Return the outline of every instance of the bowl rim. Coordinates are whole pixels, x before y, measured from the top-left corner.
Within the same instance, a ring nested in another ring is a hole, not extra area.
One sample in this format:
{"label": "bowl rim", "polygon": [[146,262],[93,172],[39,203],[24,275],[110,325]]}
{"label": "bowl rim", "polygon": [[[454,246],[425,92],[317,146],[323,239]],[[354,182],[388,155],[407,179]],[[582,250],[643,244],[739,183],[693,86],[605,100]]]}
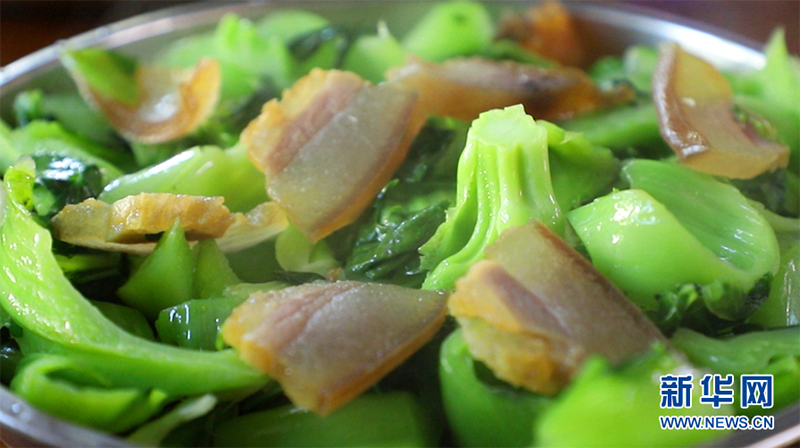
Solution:
{"label": "bowl rim", "polygon": [[[364,0],[333,2],[321,0],[281,0],[225,1],[215,0],[174,6],[138,15],[61,40],[14,61],[0,68],[0,92],[24,86],[28,82],[60,66],[59,55],[65,47],[78,48],[99,45],[109,48],[116,48],[148,38],[216,23],[223,13],[232,12],[247,16],[260,12],[266,12],[276,7],[307,8],[312,5],[357,3]],[[666,34],[699,41],[700,46],[722,46],[734,52],[730,56],[744,67],[757,69],[763,66],[765,59],[759,43],[730,31],[689,18],[633,4],[562,0],[577,18],[648,33],[655,27],[666,29]],[[9,441],[18,440],[54,446],[69,445],[122,447],[136,445],[122,438],[53,417],[25,402],[4,386],[0,385],[0,439],[6,440],[10,432],[12,436]],[[738,431],[713,441],[708,446],[749,446],[761,448],[787,445],[800,439],[800,403],[795,403],[777,414],[775,429],[771,431]],[[501,3],[523,6],[534,2],[510,0]]]}

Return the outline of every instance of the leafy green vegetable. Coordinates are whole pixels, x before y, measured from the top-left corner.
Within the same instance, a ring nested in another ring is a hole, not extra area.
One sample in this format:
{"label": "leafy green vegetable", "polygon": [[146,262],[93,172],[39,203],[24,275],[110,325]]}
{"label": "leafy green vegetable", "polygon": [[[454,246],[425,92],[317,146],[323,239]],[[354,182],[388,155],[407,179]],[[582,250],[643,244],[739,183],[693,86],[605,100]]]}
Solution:
{"label": "leafy green vegetable", "polygon": [[298,37],[290,43],[289,49],[297,62],[296,77],[303,76],[314,68],[331,69],[340,67],[344,56],[352,41],[352,36],[344,29],[337,27],[326,27]]}
{"label": "leafy green vegetable", "polygon": [[377,34],[361,36],[354,41],[345,55],[341,65],[343,70],[354,72],[363,78],[376,84],[385,80],[385,74],[388,69],[402,65],[406,62],[407,52],[391,34],[385,24],[381,22],[378,26]]}
{"label": "leafy green vegetable", "polygon": [[670,335],[680,326],[693,329],[706,334],[716,335],[729,333],[741,325],[742,316],[752,315],[769,297],[771,275],[766,275],[756,282],[750,291],[743,293],[718,280],[706,285],[694,284],[680,285],[672,290],[657,294],[655,298],[658,303],[658,309],[650,315],[665,334]]}
{"label": "leafy green vegetable", "polygon": [[584,137],[593,144],[611,148],[620,156],[627,155],[631,153],[640,157],[659,158],[673,154],[672,150],[666,144],[661,137],[655,109],[652,102],[647,101],[634,105],[624,105],[571,119],[558,124],[566,130],[583,133]]}
{"label": "leafy green vegetable", "polygon": [[800,60],[795,56],[790,55],[787,49],[783,29],[779,28],[774,31],[765,48],[766,64],[761,71],[734,81],[734,89],[741,94],[736,97],[736,102],[764,117],[778,128],[778,140],[788,145],[791,151],[788,171],[800,176]]}
{"label": "leafy green vegetable", "polygon": [[162,309],[193,299],[194,257],[179,222],[177,220],[170,229],[162,235],[153,251],[136,270],[127,282],[116,292],[123,302],[143,312],[148,319],[155,320]]}
{"label": "leafy green vegetable", "polygon": [[601,85],[619,82],[628,82],[642,94],[648,94],[652,91],[651,84],[652,75],[658,59],[658,53],[655,48],[643,45],[635,45],[627,48],[621,57],[617,56],[608,56],[600,59],[589,69],[589,73],[595,82]]}
{"label": "leafy green vegetable", "polygon": [[213,409],[217,402],[216,397],[210,393],[202,396],[188,399],[185,400],[167,413],[155,420],[143,425],[127,437],[128,441],[145,446],[159,446],[169,433],[178,426],[201,417],[209,413]]}
{"label": "leafy green vegetable", "polygon": [[160,389],[172,396],[177,396],[260,386],[268,381],[263,375],[249,368],[231,351],[205,353],[171,347],[142,339],[125,332],[106,318],[74,289],[62,273],[52,253],[52,240],[49,232],[37,225],[29,213],[34,170],[32,161],[26,161],[6,172],[4,186],[0,191],[0,237],[4,242],[4,249],[0,254],[0,305],[21,330],[15,337],[26,356],[31,353],[44,350],[52,354],[61,354],[85,370],[107,379],[106,386],[116,388]]}
{"label": "leafy green vegetable", "polygon": [[222,325],[234,308],[246,300],[252,292],[257,292],[281,289],[287,285],[279,282],[257,284],[241,284],[227,288],[218,294],[206,299],[194,299],[165,309],[160,312],[155,324],[159,338],[164,343],[197,350],[218,350],[223,348],[218,336]]}
{"label": "leafy green vegetable", "polygon": [[35,154],[33,158],[36,164],[37,173],[34,188],[34,199],[36,212],[41,216],[52,217],[66,205],[79,203],[88,198],[96,197],[102,190],[102,177],[100,169],[94,165],[87,166],[81,162],[70,157],[45,154]]}
{"label": "leafy green vegetable", "polygon": [[494,26],[491,19],[483,4],[473,1],[453,1],[444,3],[438,3],[427,12],[402,39],[402,44],[408,52],[427,60],[438,62],[457,56],[467,56],[480,53],[489,46],[494,37]]}
{"label": "leafy green vegetable", "polygon": [[8,386],[16,374],[17,368],[23,356],[18,347],[17,344],[12,341],[8,341],[0,345],[0,381],[3,385]]}
{"label": "leafy green vegetable", "polygon": [[618,178],[619,163],[610,150],[592,143],[582,134],[565,130],[551,123],[541,120],[537,124],[546,127],[550,168],[554,193],[561,209],[567,211],[607,191],[612,183]]}
{"label": "leafy green vegetable", "polygon": [[225,196],[225,204],[232,212],[245,212],[267,200],[264,175],[254,167],[248,158],[246,148],[238,146],[225,150],[205,145],[185,151],[159,164],[119,178],[105,187],[97,199],[110,203],[128,196],[145,192],[152,193],[167,193],[206,196]]}
{"label": "leafy green vegetable", "polygon": [[73,250],[68,253],[63,254],[56,252],[54,255],[60,268],[65,276],[74,284],[83,284],[120,274],[120,269],[121,257],[119,253],[94,251],[86,252],[81,251],[77,252]]}
{"label": "leafy green vegetable", "polygon": [[524,113],[523,106],[519,105],[485,112],[473,122],[468,134],[467,143],[458,163],[456,203],[447,213],[447,218],[434,235],[419,251],[423,254],[422,267],[431,270],[422,286],[427,289],[452,289],[457,278],[463,275],[473,263],[483,258],[485,247],[492,243],[503,230],[526,222],[532,219],[539,219],[558,234],[564,235],[565,219],[554,192],[547,147],[547,129]]}
{"label": "leafy green vegetable", "polygon": [[358,398],[324,418],[290,405],[275,408],[261,412],[252,413],[223,422],[217,427],[213,438],[215,446],[257,447],[270,446],[396,446],[415,447],[432,446],[438,442],[436,433],[425,410],[413,395],[407,392],[394,392],[385,394],[368,394]]}
{"label": "leafy green vegetable", "polygon": [[307,11],[299,10],[281,10],[273,13],[256,23],[256,32],[260,35],[266,37],[278,37],[284,42],[288,44],[295,40],[299,37],[327,27],[330,25],[329,21],[321,16]]}
{"label": "leafy green vegetable", "polygon": [[[424,279],[424,271],[421,267],[418,249],[430,238],[445,219],[445,211],[448,205],[454,202],[455,182],[455,168],[466,138],[467,124],[456,120],[432,119],[423,128],[415,140],[404,163],[398,170],[393,180],[381,192],[364,219],[356,225],[357,229],[346,251],[344,269],[346,277],[398,284],[409,287],[419,287]],[[329,239],[349,240],[340,233]]]}
{"label": "leafy green vegetable", "polygon": [[17,127],[25,126],[32,121],[39,119],[46,119],[46,112],[44,111],[42,102],[44,95],[41,90],[32,90],[19,93],[14,99],[13,108]]}
{"label": "leafy green vegetable", "polygon": [[764,412],[759,408],[742,409],[740,405],[739,386],[739,377],[743,374],[772,374],[774,383],[773,409],[780,409],[796,401],[800,392],[800,384],[797,380],[800,375],[800,327],[759,332],[754,332],[721,339],[711,338],[687,329],[679,329],[671,339],[675,347],[683,351],[692,363],[697,366],[709,368],[722,375],[733,374],[736,380],[734,407],[741,413],[750,414]]}
{"label": "leafy green vegetable", "polygon": [[40,120],[58,122],[69,132],[83,136],[101,146],[117,150],[116,154],[108,152],[109,161],[127,170],[132,161],[122,138],[118,136],[105,117],[94,110],[75,92],[63,93],[45,93],[41,90],[35,89],[21,92],[15,98],[13,107],[17,126],[22,127],[33,121]]}
{"label": "leafy green vegetable", "polygon": [[781,253],[781,264],[771,283],[768,297],[759,310],[751,316],[748,322],[768,328],[774,328],[800,325],[800,233],[795,232],[793,238],[782,244]]}
{"label": "leafy green vegetable", "polygon": [[291,226],[279,234],[275,243],[275,255],[278,263],[284,271],[303,273],[314,273],[324,278],[331,270],[337,268],[339,264],[325,240],[312,244],[298,228]]}
{"label": "leafy green vegetable", "polygon": [[[68,158],[76,160],[86,166],[96,166],[100,169],[103,186],[124,174],[122,170],[107,160],[113,158],[114,151],[100,146],[81,136],[71,133],[59,124],[54,122],[34,121],[11,132],[10,141],[12,146],[19,155],[30,155],[40,157],[48,156],[54,159],[61,158]],[[9,166],[0,166],[0,171],[5,171]],[[10,162],[16,162],[16,158]],[[3,162],[8,162],[4,158]]]}
{"label": "leafy green vegetable", "polygon": [[191,349],[211,351],[217,350],[218,336],[222,325],[233,309],[245,300],[238,298],[220,297],[200,300],[192,300],[161,310],[155,324],[160,341],[164,343]]}
{"label": "leafy green vegetable", "polygon": [[265,84],[267,78],[279,88],[289,87],[296,72],[295,63],[284,40],[276,34],[267,34],[263,28],[257,29],[250,20],[226,13],[212,33],[198,35],[185,38],[169,46],[165,53],[159,56],[158,60],[167,65],[175,65],[185,67],[193,66],[203,57],[212,57],[219,62],[222,77],[221,98],[221,107],[230,107],[230,103],[241,103]]}
{"label": "leafy green vegetable", "polygon": [[419,261],[418,249],[433,236],[436,230],[445,220],[446,201],[439,201],[417,212],[410,211],[399,205],[384,208],[379,215],[374,216],[379,220],[374,225],[363,228],[373,233],[363,233],[354,245],[354,250],[345,267],[347,272],[361,274],[370,279],[391,279],[407,286],[419,286],[422,281],[421,274],[423,274]]}
{"label": "leafy green vegetable", "polygon": [[[534,420],[537,414],[547,407],[552,400],[546,397],[534,395],[522,389],[516,389],[494,378],[490,371],[472,358],[460,330],[456,330],[448,336],[441,348],[440,377],[444,402],[449,424],[460,446],[474,447],[487,446],[523,447],[532,445]],[[478,373],[481,368],[493,381],[485,381]]]}
{"label": "leafy green vegetable", "polygon": [[106,318],[124,330],[136,336],[146,339],[155,341],[155,338],[152,329],[143,314],[136,309],[114,303],[98,301],[90,301]]}
{"label": "leafy green vegetable", "polygon": [[[122,432],[137,426],[155,415],[168,402],[168,394],[158,390],[148,391],[136,388],[110,388],[106,386],[109,381],[70,357],[45,354],[27,355],[20,364],[18,372],[11,383],[12,391],[36,407],[48,413],[73,422],[110,432]],[[80,383],[75,383],[69,378],[79,378]]]}
{"label": "leafy green vegetable", "polygon": [[193,297],[199,299],[205,299],[220,294],[227,287],[240,283],[240,281],[230,267],[229,263],[224,254],[219,249],[214,239],[206,239],[198,242],[193,250],[195,262],[193,280]]}
{"label": "leafy green vegetable", "polygon": [[695,445],[720,436],[722,432],[713,430],[662,430],[659,423],[659,416],[724,416],[733,414],[733,406],[724,404],[717,410],[710,405],[700,405],[701,388],[695,383],[691,391],[693,407],[689,408],[663,409],[659,406],[660,375],[692,373],[695,381],[703,376],[697,371],[692,371],[661,347],[615,370],[603,358],[595,357],[588,359],[573,382],[541,416],[536,425],[534,438],[538,446],[577,446],[596,447],[619,446],[680,446]]}
{"label": "leafy green vegetable", "polygon": [[89,87],[101,95],[126,105],[135,105],[139,99],[139,86],[135,77],[137,66],[136,60],[117,52],[96,47],[92,47],[83,49],[63,52],[61,56],[62,62],[68,69],[78,72],[85,80]]}
{"label": "leafy green vegetable", "polygon": [[764,173],[752,179],[744,180],[740,179],[732,180],[732,184],[736,186],[746,197],[760,202],[770,211],[781,214],[797,216],[800,209],[800,187],[793,185],[792,178],[797,179],[795,174],[785,169],[779,169]]}
{"label": "leafy green vegetable", "polygon": [[502,61],[509,60],[541,67],[549,68],[559,66],[558,62],[546,58],[540,55],[536,54],[525,48],[516,42],[505,39],[492,41],[479,55],[489,59]]}
{"label": "leafy green vegetable", "polygon": [[635,159],[622,169],[623,175],[634,189],[610,194],[569,213],[570,222],[587,249],[595,266],[642,308],[653,311],[657,308],[656,295],[668,293],[681,285],[692,283],[706,286],[719,281],[730,294],[709,311],[726,320],[742,320],[751,309],[745,298],[759,279],[776,271],[779,263],[778,245],[774,233],[766,221],[734,187],[677,164]]}

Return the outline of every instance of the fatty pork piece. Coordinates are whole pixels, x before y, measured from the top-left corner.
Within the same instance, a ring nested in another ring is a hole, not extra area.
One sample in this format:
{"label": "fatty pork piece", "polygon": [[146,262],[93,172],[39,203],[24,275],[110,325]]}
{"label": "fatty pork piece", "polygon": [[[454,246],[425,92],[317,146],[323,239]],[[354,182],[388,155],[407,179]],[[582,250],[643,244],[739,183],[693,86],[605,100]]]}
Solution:
{"label": "fatty pork piece", "polygon": [[255,207],[246,214],[230,212],[224,204],[224,198],[161,193],[143,193],[123,198],[111,204],[91,198],[80,203],[67,205],[52,220],[55,237],[62,241],[84,247],[142,255],[150,254],[156,245],[157,236],[166,231],[179,219],[188,241],[214,238],[222,252],[233,252],[247,248],[273,237],[288,227],[288,222],[282,211],[273,202],[265,202]]}
{"label": "fatty pork piece", "polygon": [[585,59],[585,51],[581,42],[580,34],[569,12],[559,1],[546,0],[540,2],[523,13],[515,13],[504,16],[498,34],[498,39],[509,39],[517,43],[531,52],[556,61],[567,66],[580,67],[584,65]]}
{"label": "fatty pork piece", "polygon": [[81,69],[77,58],[88,51],[97,52],[89,49],[84,51],[63,53],[62,59],[85,101],[97,109],[105,116],[116,131],[129,140],[152,144],[171,141],[191,133],[213,113],[219,100],[221,81],[219,65],[213,58],[203,58],[194,67],[175,69],[143,65],[137,65],[131,79],[134,84],[128,87],[136,92],[135,100],[127,102],[116,99],[91,86]]}
{"label": "fatty pork piece", "polygon": [[411,59],[406,65],[388,72],[387,77],[390,83],[401,85],[420,93],[419,108],[422,114],[454,117],[463,120],[473,120],[482,112],[492,109],[501,108],[522,103],[527,113],[537,119],[556,121],[634,99],[635,94],[629,86],[621,83],[608,92],[598,89],[587,74],[578,69],[567,67],[546,68],[509,61],[496,61],[475,57],[450,60],[440,64]]}
{"label": "fatty pork piece", "polygon": [[274,99],[265,104],[260,115],[242,133],[241,139],[247,147],[250,158],[266,175],[266,186],[269,196],[285,210],[291,222],[313,242],[354,221],[384,186],[405,157],[411,142],[423,124],[425,117],[413,115],[417,95],[413,91],[398,85],[385,84],[373,85],[352,73],[333,70],[327,71],[315,69],[285,92],[281,100]]}
{"label": "fatty pork piece", "polygon": [[539,221],[506,230],[486,252],[486,258],[472,266],[467,275],[461,278],[449,300],[449,312],[458,319],[472,356],[483,362],[502,380],[538,393],[553,394],[562,388],[579,369],[586,357],[594,352],[603,355],[613,363],[618,363],[647,350],[656,342],[666,342],[665,338],[640,310],[586,260]]}
{"label": "fatty pork piece", "polygon": [[222,333],[225,342],[235,348],[243,360],[279,382],[287,396],[297,405],[324,416],[343,405],[373,385],[433,337],[446,317],[446,296],[437,292],[405,288],[397,286],[344,281],[333,283],[314,283],[272,291],[254,293],[248,300],[234,310],[223,326]]}
{"label": "fatty pork piece", "polygon": [[737,109],[734,103],[733,90],[726,77],[710,64],[684,51],[676,43],[668,43],[660,48],[659,60],[653,75],[653,97],[658,117],[661,134],[676,154],[681,163],[701,172],[734,178],[749,179],[768,171],[787,166],[789,162],[789,147],[774,141],[774,128],[762,118],[743,109]]}

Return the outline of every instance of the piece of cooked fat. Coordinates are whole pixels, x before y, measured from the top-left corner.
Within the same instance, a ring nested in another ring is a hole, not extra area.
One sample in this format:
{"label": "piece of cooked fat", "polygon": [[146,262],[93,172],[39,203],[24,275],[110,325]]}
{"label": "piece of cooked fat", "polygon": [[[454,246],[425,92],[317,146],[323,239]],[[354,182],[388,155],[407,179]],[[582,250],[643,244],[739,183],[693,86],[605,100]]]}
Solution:
{"label": "piece of cooked fat", "polygon": [[231,213],[224,204],[224,198],[183,195],[164,193],[143,193],[123,198],[110,204],[94,199],[88,199],[78,204],[66,205],[52,220],[55,237],[61,241],[85,247],[144,255],[153,251],[156,237],[170,228],[178,219],[189,241],[216,238],[221,251],[231,252],[250,247],[279,233],[289,225],[286,217],[276,204],[269,202],[261,204],[246,214]]}
{"label": "piece of cooked fat", "polygon": [[606,279],[584,258],[539,221],[505,231],[486,251],[486,259],[475,264],[456,284],[456,289],[449,299],[449,311],[460,323],[471,354],[491,368],[497,377],[512,384],[543,394],[553,394],[566,385],[588,355],[596,352],[614,363],[619,363],[647,350],[656,342],[667,341],[654,324],[612,284]]}
{"label": "piece of cooked fat", "polygon": [[636,94],[628,85],[620,84],[609,91],[603,91],[596,87],[591,78],[579,69],[568,67],[545,68],[511,61],[496,61],[478,57],[452,59],[438,64],[412,58],[403,66],[390,70],[387,74],[388,82],[405,87],[418,92],[420,97],[417,109],[421,115],[447,116],[465,120],[474,120],[481,112],[523,103],[525,111],[536,119],[557,120],[569,118],[613,105],[632,101]]}
{"label": "piece of cooked fat", "polygon": [[264,105],[261,115],[251,122],[242,134],[241,141],[247,146],[250,159],[266,174],[266,187],[269,197],[280,205],[294,225],[313,242],[354,221],[382,189],[405,158],[408,148],[424,122],[424,117],[415,114],[416,93],[399,85],[385,83],[373,85],[348,72],[314,69],[285,92],[281,100],[274,99]]}
{"label": "piece of cooked fat", "polygon": [[245,302],[234,310],[223,326],[222,333],[225,342],[235,348],[243,360],[278,381],[293,403],[321,415],[326,415],[351,400],[370,387],[419,349],[438,331],[446,316],[446,296],[440,293],[389,285],[343,281],[332,283],[313,283],[278,290],[255,293]]}
{"label": "piece of cooked fat", "polygon": [[84,100],[102,113],[117,132],[127,139],[144,143],[152,144],[171,141],[191,133],[211,115],[215,109],[219,99],[222,80],[219,64],[212,58],[202,58],[194,67],[170,69],[140,65],[136,70],[133,81],[139,93],[137,100],[132,104],[126,104],[104,95],[93,88],[66,52],[62,59]]}

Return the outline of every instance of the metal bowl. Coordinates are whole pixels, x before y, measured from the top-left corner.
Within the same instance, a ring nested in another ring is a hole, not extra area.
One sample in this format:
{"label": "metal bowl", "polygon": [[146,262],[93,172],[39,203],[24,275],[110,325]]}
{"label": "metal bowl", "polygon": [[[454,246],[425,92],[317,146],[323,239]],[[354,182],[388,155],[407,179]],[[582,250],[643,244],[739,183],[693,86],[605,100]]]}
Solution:
{"label": "metal bowl", "polygon": [[[91,31],[57,43],[14,62],[0,69],[0,116],[9,120],[14,96],[23,89],[40,88],[48,92],[70,91],[76,89],[58,60],[63,47],[80,48],[91,46],[122,48],[127,54],[147,58],[168,43],[184,36],[212,29],[224,13],[232,12],[244,17],[257,18],[275,10],[300,7],[323,15],[334,23],[357,27],[371,27],[383,19],[395,34],[402,35],[430,6],[429,2],[394,2],[390,1],[352,2],[304,1],[301,6],[289,0],[252,3],[200,3],[146,14]],[[763,66],[764,58],[757,43],[726,32],[663,13],[637,7],[616,5],[612,7],[598,3],[567,3],[576,20],[581,34],[589,45],[589,52],[595,55],[618,54],[631,44],[657,44],[663,41],[676,41],[693,53],[699,54],[718,67],[733,71],[753,71]],[[10,446],[55,446],[112,447],[131,446],[124,440],[54,418],[35,409],[0,385],[0,438]],[[716,441],[708,446],[750,446],[765,447],[786,446],[800,439],[800,404],[796,404],[776,415],[775,429],[771,431],[741,431]],[[496,15],[508,10],[520,10],[528,5],[520,2],[490,2],[487,7]]]}

